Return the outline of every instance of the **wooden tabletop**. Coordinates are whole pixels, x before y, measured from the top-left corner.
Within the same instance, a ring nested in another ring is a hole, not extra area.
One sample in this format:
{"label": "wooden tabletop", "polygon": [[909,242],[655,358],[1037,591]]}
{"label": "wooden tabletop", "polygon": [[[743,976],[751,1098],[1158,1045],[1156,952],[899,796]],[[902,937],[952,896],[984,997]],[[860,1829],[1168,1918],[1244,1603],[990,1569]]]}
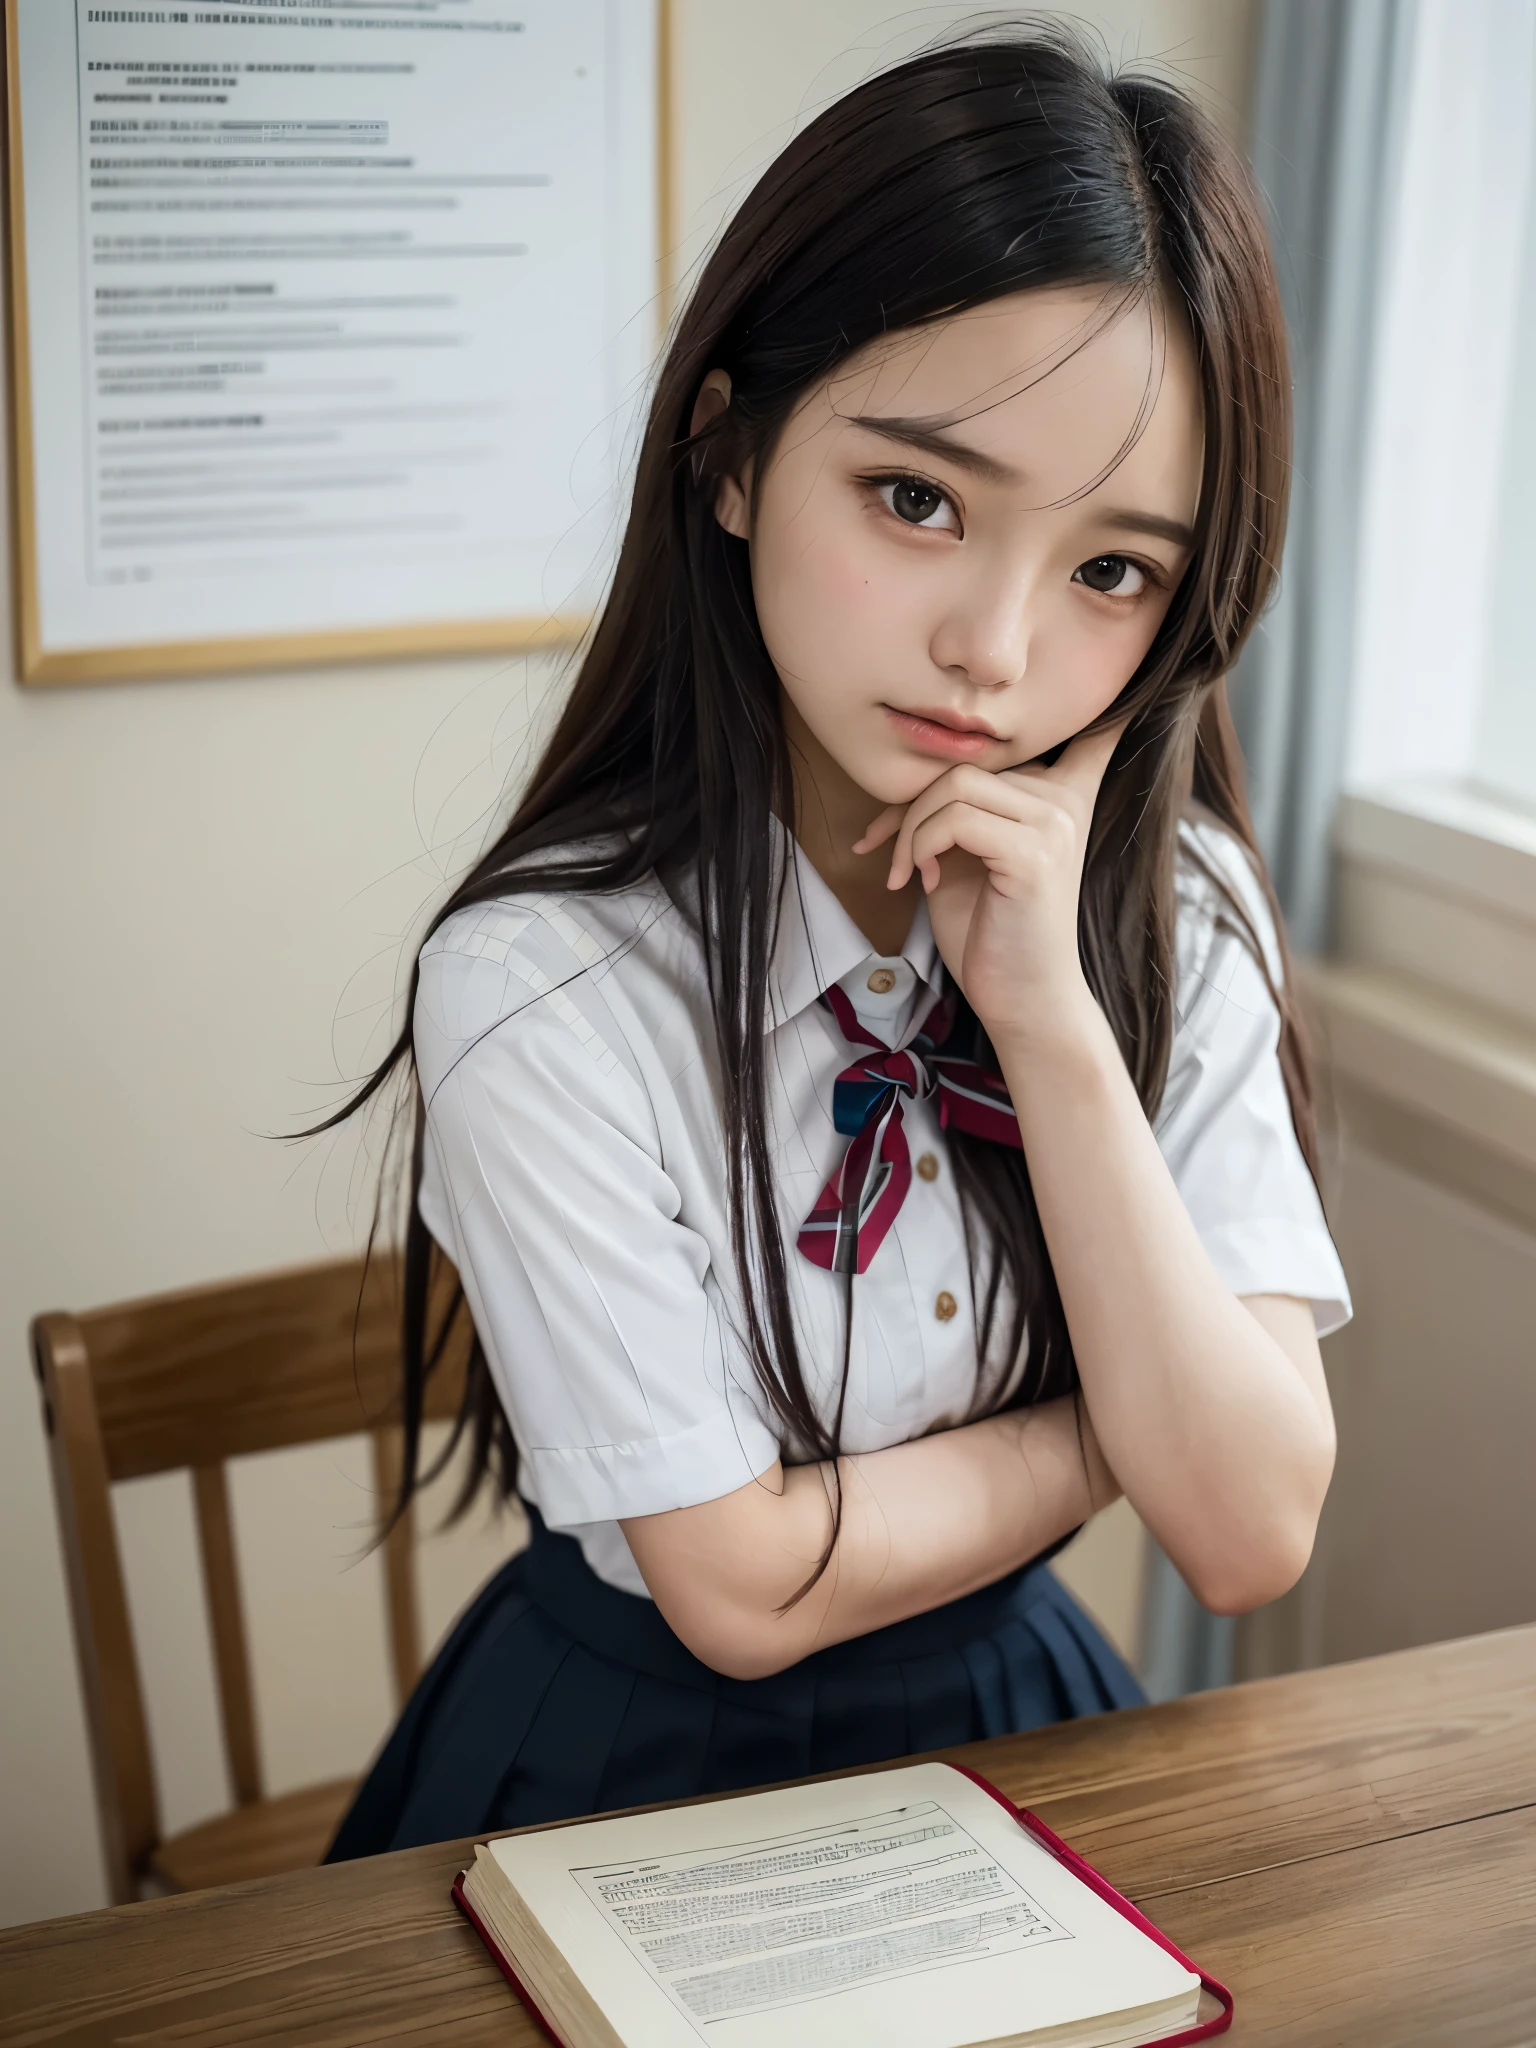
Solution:
{"label": "wooden tabletop", "polygon": [[[1071,1842],[1237,1997],[1231,2042],[1526,2048],[1536,2040],[1536,1626],[1232,1689],[945,1752],[979,1769]],[[359,2044],[441,2041],[463,2048],[535,2048],[541,2039],[447,1897],[469,1845],[451,1844],[24,1927],[0,1935],[0,2039],[9,2044],[284,2044],[284,2048],[359,2048]]]}

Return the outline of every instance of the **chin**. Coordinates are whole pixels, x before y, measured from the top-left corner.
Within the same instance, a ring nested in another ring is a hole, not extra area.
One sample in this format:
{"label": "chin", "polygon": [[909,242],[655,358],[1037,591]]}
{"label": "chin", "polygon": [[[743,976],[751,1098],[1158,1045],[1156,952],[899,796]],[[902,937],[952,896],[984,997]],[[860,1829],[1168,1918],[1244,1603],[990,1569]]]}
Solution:
{"label": "chin", "polygon": [[950,764],[920,759],[907,759],[891,765],[872,775],[866,770],[860,781],[871,797],[888,806],[910,804],[946,772]]}

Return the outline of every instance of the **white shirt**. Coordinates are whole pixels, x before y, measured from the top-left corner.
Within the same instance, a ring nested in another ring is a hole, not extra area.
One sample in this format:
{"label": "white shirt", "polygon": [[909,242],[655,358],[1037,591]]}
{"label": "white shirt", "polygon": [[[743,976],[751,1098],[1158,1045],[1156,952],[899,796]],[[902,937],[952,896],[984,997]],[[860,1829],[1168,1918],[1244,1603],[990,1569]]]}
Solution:
{"label": "white shirt", "polygon": [[[591,1567],[611,1585],[645,1594],[618,1520],[701,1503],[737,1490],[781,1457],[781,1432],[749,1365],[729,1229],[714,1036],[698,935],[652,880],[613,896],[526,894],[459,912],[424,947],[413,1034],[427,1110],[421,1209],[428,1228],[456,1267],[521,1455],[519,1487],[552,1527],[578,1536]],[[1279,1014],[1253,954],[1220,920],[1217,894],[1186,861],[1180,876],[1178,1015],[1157,1140],[1215,1268],[1234,1292],[1309,1298],[1322,1334],[1349,1316],[1347,1287],[1293,1129],[1277,1057]],[[842,1366],[844,1282],[797,1253],[795,1235],[847,1146],[831,1121],[833,1081],[854,1055],[819,994],[835,980],[868,1030],[894,1046],[936,997],[940,964],[924,907],[899,958],[878,957],[803,855],[790,868],[770,982],[769,1126],[797,1337],[809,1387],[827,1413]],[[916,1171],[898,1216],[854,1290],[855,1309],[842,1444],[850,1453],[880,1450],[965,1419],[976,1386],[977,1348],[961,1209],[932,1100],[906,1103],[904,1125]],[[1232,882],[1276,969],[1273,927],[1244,855],[1214,827],[1185,828]]]}

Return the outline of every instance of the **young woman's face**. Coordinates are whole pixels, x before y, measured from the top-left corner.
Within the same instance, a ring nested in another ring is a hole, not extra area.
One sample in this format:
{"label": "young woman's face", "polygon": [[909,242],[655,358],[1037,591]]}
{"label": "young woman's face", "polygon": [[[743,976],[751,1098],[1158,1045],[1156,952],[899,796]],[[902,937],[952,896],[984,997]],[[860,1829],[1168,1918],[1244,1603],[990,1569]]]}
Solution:
{"label": "young woman's face", "polygon": [[1057,290],[1016,294],[862,352],[801,402],[778,440],[749,508],[750,476],[722,487],[720,521],[749,541],[758,620],[784,691],[786,720],[802,754],[823,755],[879,804],[907,803],[955,761],[995,770],[1029,761],[1083,729],[1111,704],[1144,658],[1186,565],[1201,475],[1201,413],[1193,346],[1182,328],[1145,303],[1108,320],[1100,291]]}

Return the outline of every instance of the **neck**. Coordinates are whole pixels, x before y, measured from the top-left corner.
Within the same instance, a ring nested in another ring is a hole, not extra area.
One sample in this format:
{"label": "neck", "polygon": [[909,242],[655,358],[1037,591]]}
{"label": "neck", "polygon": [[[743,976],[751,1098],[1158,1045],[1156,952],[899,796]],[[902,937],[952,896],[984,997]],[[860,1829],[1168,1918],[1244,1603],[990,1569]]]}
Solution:
{"label": "neck", "polygon": [[859,786],[822,747],[786,696],[780,699],[794,776],[795,833],[800,849],[870,943],[872,951],[886,957],[901,953],[923,890],[915,873],[903,890],[894,893],[885,887],[891,856],[891,843],[856,857],[850,849],[886,806]]}

